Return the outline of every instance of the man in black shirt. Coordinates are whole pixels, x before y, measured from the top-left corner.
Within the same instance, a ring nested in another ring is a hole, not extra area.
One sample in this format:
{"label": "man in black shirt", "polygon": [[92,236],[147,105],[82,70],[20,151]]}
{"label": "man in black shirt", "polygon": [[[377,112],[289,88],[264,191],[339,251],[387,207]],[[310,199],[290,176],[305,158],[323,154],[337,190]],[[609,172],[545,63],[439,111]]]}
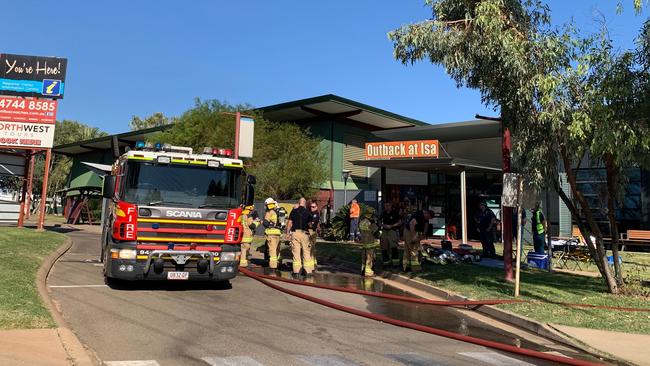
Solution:
{"label": "man in black shirt", "polygon": [[317,268],[317,262],[315,252],[315,244],[318,236],[320,232],[320,216],[318,206],[315,200],[311,202],[310,209],[310,219],[308,225],[308,232],[310,241],[311,251],[311,256],[314,262],[314,270],[318,269]]}
{"label": "man in black shirt", "polygon": [[494,258],[496,255],[494,243],[494,231],[496,228],[496,217],[492,210],[488,209],[485,200],[480,203],[479,209],[474,218],[477,224],[480,235],[480,239],[483,250],[483,256],[487,258]]}
{"label": "man in black shirt", "polygon": [[306,208],[306,201],[303,197],[298,202],[298,207],[291,211],[287,225],[287,233],[291,238],[291,248],[293,256],[293,275],[294,279],[299,278],[301,269],[304,268],[307,278],[313,277],[312,273],[314,268],[314,262],[311,256],[311,248],[309,237],[307,231],[310,219],[310,214]]}
{"label": "man in black shirt", "polygon": [[398,210],[393,208],[391,202],[384,202],[384,209],[380,217],[380,222],[382,230],[380,241],[383,265],[385,269],[391,266],[398,267],[399,265],[399,255],[397,247],[399,236],[399,229],[402,224],[402,220]]}

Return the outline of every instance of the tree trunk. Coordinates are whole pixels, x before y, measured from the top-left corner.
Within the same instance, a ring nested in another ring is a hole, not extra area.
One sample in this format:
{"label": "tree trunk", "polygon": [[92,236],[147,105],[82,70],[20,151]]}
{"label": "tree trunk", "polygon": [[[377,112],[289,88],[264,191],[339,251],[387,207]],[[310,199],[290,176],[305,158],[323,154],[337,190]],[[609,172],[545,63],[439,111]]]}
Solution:
{"label": "tree trunk", "polygon": [[[606,252],[603,245],[602,233],[595,221],[593,214],[585,199],[577,188],[576,178],[573,171],[573,167],[565,146],[561,141],[559,144],[560,155],[563,162],[564,170],[567,175],[567,179],[573,195],[582,208],[588,228],[580,224],[581,219],[578,215],[577,208],[572,214],[577,216],[577,220],[580,231],[584,238],[591,254],[604,280],[609,292],[616,295],[619,291],[617,283],[609,268],[606,257]],[[591,233],[596,237],[595,244],[591,239]],[[563,198],[565,205],[569,200],[565,194],[566,200]]]}
{"label": "tree trunk", "polygon": [[622,269],[619,260],[619,252],[618,248],[619,242],[619,233],[616,220],[616,202],[618,191],[618,174],[612,154],[607,154],[605,161],[607,176],[607,197],[608,217],[610,225],[610,229],[612,238],[612,250],[616,281],[619,286],[624,286]]}

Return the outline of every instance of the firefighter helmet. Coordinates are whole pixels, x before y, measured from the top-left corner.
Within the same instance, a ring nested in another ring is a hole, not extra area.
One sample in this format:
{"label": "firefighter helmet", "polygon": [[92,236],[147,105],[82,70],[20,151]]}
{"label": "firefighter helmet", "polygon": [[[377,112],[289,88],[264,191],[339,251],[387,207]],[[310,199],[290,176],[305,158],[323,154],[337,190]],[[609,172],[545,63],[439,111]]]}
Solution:
{"label": "firefighter helmet", "polygon": [[272,198],[270,197],[265,200],[265,205],[277,204],[277,202]]}
{"label": "firefighter helmet", "polygon": [[254,211],[254,205],[243,206],[242,214],[247,215]]}

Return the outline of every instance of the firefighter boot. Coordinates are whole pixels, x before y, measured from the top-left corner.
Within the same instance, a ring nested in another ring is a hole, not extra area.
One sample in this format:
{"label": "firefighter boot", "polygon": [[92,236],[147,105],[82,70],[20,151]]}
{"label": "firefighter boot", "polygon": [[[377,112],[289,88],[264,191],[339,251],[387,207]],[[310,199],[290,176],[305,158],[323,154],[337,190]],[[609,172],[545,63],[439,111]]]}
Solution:
{"label": "firefighter boot", "polygon": [[382,258],[382,262],[384,269],[389,269],[389,268],[391,265],[391,261],[388,250],[382,250],[381,252]]}
{"label": "firefighter boot", "polygon": [[393,247],[391,250],[392,266],[395,268],[399,268],[400,265],[399,252],[397,248]]}

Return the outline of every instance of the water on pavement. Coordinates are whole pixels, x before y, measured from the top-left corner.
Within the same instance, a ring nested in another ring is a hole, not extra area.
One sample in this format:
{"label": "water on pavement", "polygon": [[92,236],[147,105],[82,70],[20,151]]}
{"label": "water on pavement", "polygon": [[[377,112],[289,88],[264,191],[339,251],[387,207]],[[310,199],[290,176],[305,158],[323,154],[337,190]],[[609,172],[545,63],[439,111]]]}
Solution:
{"label": "water on pavement", "polygon": [[[520,336],[464,315],[457,309],[450,307],[408,303],[400,301],[360,295],[365,299],[366,304],[365,311],[386,316],[395,319],[431,327],[478,338],[543,352],[551,352],[559,350],[524,339]],[[317,284],[369,291],[412,297],[413,295],[386,284],[382,281],[343,272],[317,272],[309,282]],[[561,345],[562,355],[597,362],[604,361],[578,350],[568,350],[566,346]],[[275,272],[268,269],[256,268],[255,272],[273,275],[277,275],[290,280],[290,272]],[[605,361],[609,363],[616,363],[611,361]]]}

